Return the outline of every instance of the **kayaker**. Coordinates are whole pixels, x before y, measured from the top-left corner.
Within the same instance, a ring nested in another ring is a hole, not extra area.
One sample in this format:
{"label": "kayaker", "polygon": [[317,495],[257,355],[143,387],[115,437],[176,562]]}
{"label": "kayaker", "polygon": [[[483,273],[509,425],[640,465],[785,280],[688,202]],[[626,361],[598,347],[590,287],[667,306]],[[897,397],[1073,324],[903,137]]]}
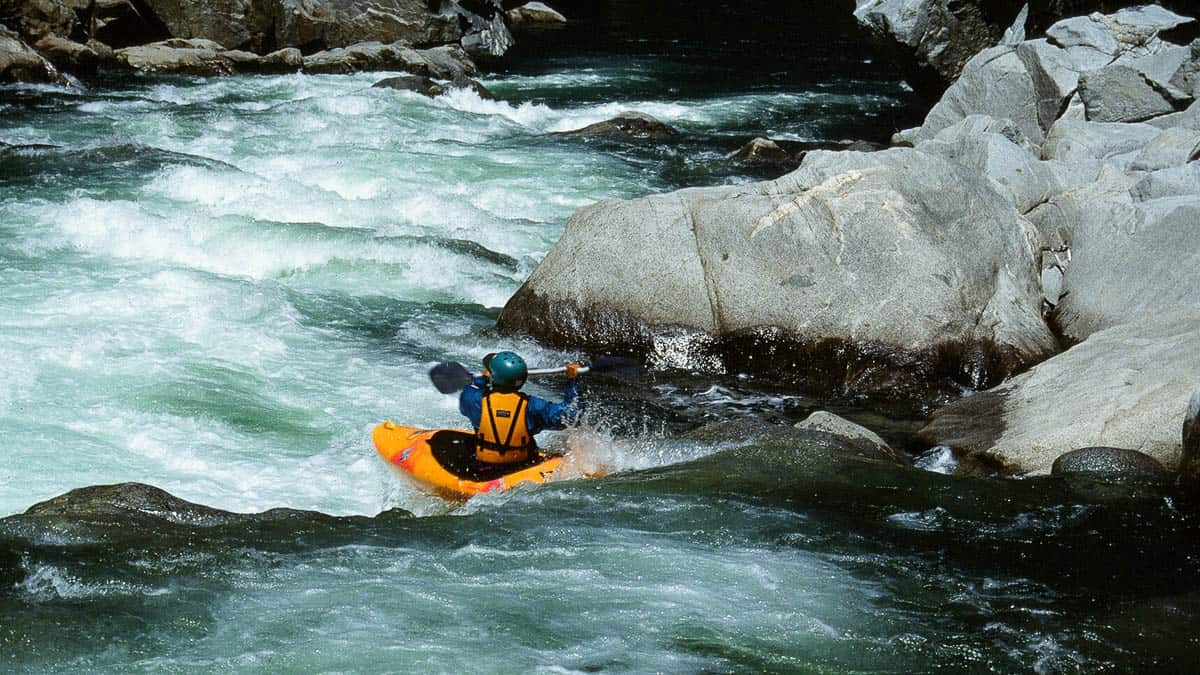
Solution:
{"label": "kayaker", "polygon": [[528,368],[522,357],[509,350],[485,356],[483,374],[474,378],[460,393],[459,411],[470,420],[476,432],[476,460],[492,464],[506,464],[526,461],[537,448],[534,437],[540,431],[562,429],[579,418],[582,408],[579,399],[578,363],[567,364],[566,373],[569,382],[563,402],[557,403],[519,392],[528,375]]}

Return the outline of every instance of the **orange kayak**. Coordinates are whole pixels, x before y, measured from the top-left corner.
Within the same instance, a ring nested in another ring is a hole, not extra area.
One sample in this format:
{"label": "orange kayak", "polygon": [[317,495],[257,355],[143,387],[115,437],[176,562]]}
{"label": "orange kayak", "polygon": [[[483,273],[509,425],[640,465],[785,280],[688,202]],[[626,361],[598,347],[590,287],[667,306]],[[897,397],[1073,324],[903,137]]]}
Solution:
{"label": "orange kayak", "polygon": [[537,455],[524,462],[511,465],[498,465],[479,462],[474,457],[475,435],[465,430],[433,430],[402,426],[387,420],[372,431],[373,442],[380,456],[399,475],[409,480],[421,489],[453,501],[464,501],[477,494],[508,489],[522,483],[540,484],[550,481],[563,460],[562,455]]}

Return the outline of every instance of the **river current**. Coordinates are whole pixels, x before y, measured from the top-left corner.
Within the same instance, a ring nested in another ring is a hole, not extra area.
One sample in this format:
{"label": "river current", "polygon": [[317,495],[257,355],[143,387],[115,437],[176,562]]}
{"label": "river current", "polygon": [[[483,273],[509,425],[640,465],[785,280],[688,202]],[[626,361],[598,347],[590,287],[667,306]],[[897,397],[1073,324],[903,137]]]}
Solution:
{"label": "river current", "polygon": [[[755,135],[795,141],[833,141],[886,133],[915,106],[903,84],[865,57],[844,57],[831,69],[826,50],[761,77],[732,76],[725,62],[642,48],[542,57],[481,78],[499,101],[461,90],[435,99],[370,86],[388,74],[203,78],[129,77],[71,87],[5,86],[0,95],[0,518],[78,487],[136,481],[224,512],[274,514],[247,520],[183,516],[147,521],[126,515],[86,527],[10,525],[0,535],[0,667],[35,671],[759,672],[1080,671],[1182,666],[1198,661],[1197,523],[1169,490],[1153,487],[954,479],[934,473],[813,459],[801,448],[688,434],[706,422],[752,418],[769,426],[830,405],[904,443],[913,420],[867,404],[817,401],[731,375],[645,370],[591,378],[589,424],[545,441],[571,451],[579,471],[604,468],[610,476],[480,497],[459,508],[423,496],[392,477],[370,448],[369,429],[384,419],[429,427],[460,426],[455,399],[435,393],[426,372],[438,360],[476,364],[484,353],[514,347],[537,367],[579,357],[489,332],[499,310],[556,240],[572,211],[589,203],[685,187],[755,180],[763,170],[732,163],[731,153]],[[626,110],[647,112],[683,132],[678,142],[641,144],[555,136]],[[538,395],[560,396],[564,382],[547,377],[531,385]]]}

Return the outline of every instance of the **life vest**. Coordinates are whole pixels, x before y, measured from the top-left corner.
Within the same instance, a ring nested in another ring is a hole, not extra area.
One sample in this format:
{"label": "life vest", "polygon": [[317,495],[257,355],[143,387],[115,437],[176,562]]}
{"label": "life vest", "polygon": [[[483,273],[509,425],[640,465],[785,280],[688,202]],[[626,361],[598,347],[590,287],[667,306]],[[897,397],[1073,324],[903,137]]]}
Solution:
{"label": "life vest", "polygon": [[476,458],[481,461],[498,464],[521,462],[529,458],[531,451],[537,448],[528,430],[526,415],[528,398],[525,394],[493,392],[483,396],[480,425],[477,432]]}

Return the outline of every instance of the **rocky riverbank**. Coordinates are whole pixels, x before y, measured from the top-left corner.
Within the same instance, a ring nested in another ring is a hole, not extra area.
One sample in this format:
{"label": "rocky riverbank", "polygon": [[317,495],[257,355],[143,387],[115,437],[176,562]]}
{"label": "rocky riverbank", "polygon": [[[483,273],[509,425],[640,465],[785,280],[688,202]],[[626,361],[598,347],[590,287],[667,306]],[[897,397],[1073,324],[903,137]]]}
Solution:
{"label": "rocky riverbank", "polygon": [[501,58],[514,42],[509,22],[527,31],[566,20],[539,2],[506,12],[500,0],[386,0],[362,1],[222,0],[216,3],[187,0],[140,0],[136,2],[97,0],[5,0],[0,3],[0,81],[56,82],[66,75],[86,75],[101,70],[216,75],[283,72],[344,73],[366,70],[405,70],[415,74],[447,79],[475,71],[474,62]]}
{"label": "rocky riverbank", "polygon": [[1181,468],[1181,431],[1191,394],[1200,384],[1199,247],[1194,234],[1200,213],[1200,42],[1176,45],[1161,36],[1195,21],[1155,5],[1058,20],[1039,38],[1025,39],[1028,10],[1004,34],[1003,41],[972,56],[920,127],[896,135],[893,148],[880,152],[810,152],[795,172],[767,183],[687,190],[629,201],[603,202],[581,210],[568,222],[562,239],[505,308],[498,326],[558,345],[643,352],[664,364],[735,371],[787,371],[796,382],[829,390],[904,393],[915,384],[954,381],[970,390],[1000,386],[952,404],[936,414],[923,434],[931,444],[949,445],[963,458],[962,472],[1049,473],[1056,457],[1081,448],[1113,446],[1149,454],[1171,470]]}

